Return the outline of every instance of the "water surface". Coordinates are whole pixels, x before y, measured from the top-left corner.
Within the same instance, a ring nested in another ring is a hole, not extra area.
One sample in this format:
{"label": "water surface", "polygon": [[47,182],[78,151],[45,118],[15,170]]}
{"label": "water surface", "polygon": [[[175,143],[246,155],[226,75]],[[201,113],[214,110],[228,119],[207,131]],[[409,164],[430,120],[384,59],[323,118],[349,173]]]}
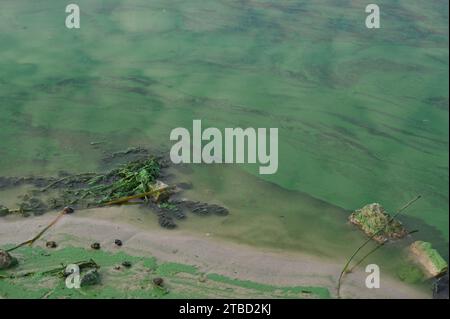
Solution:
{"label": "water surface", "polygon": [[[279,127],[279,171],[274,175],[259,176],[256,166],[197,166],[173,172],[195,185],[187,194],[200,200],[216,201],[230,208],[233,214],[227,219],[190,219],[180,226],[256,245],[308,251],[337,258],[348,255],[364,237],[345,223],[349,211],[372,202],[381,202],[389,211],[393,211],[418,194],[424,197],[401,218],[410,229],[420,229],[417,238],[430,240],[448,257],[448,100],[448,1],[379,0],[383,28],[369,31],[365,26],[365,1],[335,1],[151,0],[80,0],[76,2],[81,8],[81,30],[65,29],[65,4],[59,1],[3,0],[0,15],[0,176],[51,175],[62,169],[71,172],[99,170],[103,153],[139,145],[160,150],[170,149],[169,134],[174,127],[191,127],[193,119],[201,119],[205,127]],[[380,255],[383,260],[394,260],[396,253],[388,248]]]}

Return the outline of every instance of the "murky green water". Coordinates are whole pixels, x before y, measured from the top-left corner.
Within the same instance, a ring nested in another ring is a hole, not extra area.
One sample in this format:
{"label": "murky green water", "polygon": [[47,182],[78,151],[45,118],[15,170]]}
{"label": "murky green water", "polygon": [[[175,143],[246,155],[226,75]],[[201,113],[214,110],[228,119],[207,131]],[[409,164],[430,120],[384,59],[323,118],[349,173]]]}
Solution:
{"label": "murky green water", "polygon": [[[170,149],[169,134],[175,126],[191,127],[193,119],[202,119],[204,126],[225,127],[279,127],[279,169],[276,175],[259,177],[256,166],[198,166],[179,171],[180,176],[193,182],[194,188],[189,194],[194,197],[218,201],[231,208],[233,216],[225,222],[219,219],[187,221],[182,227],[208,231],[251,244],[312,251],[332,256],[345,256],[364,238],[345,223],[348,211],[372,202],[380,202],[391,212],[419,193],[424,198],[408,210],[408,216],[402,219],[410,229],[419,228],[418,238],[431,241],[448,257],[448,182],[448,101],[448,1],[378,0],[382,13],[381,30],[368,30],[365,26],[365,1],[331,1],[141,0],[77,0],[81,10],[81,30],[65,29],[65,4],[59,1],[3,0],[0,12],[0,175],[53,174],[61,169],[72,171],[96,170],[103,152],[141,145],[161,150]],[[395,255],[387,249],[385,259]]]}

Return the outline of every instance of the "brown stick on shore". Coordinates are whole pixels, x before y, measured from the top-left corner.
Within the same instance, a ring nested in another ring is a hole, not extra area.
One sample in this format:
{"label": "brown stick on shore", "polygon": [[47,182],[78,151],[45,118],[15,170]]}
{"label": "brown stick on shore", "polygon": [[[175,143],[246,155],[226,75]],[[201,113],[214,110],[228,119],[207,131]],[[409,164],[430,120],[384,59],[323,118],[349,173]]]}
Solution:
{"label": "brown stick on shore", "polygon": [[65,214],[73,212],[72,208],[66,207],[60,212],[56,218],[33,238],[22,243],[14,247],[7,250],[7,252],[10,252],[21,247],[25,245],[31,245],[42,236],[45,232],[59,221]]}

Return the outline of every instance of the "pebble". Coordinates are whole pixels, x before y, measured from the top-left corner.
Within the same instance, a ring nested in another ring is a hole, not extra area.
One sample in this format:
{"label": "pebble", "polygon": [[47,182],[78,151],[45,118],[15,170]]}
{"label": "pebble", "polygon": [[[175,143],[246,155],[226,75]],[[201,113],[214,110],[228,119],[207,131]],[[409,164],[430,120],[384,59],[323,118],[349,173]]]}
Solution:
{"label": "pebble", "polygon": [[74,209],[72,207],[68,206],[63,209],[64,213],[69,214],[70,214],[74,213]]}
{"label": "pebble", "polygon": [[99,283],[100,283],[100,276],[97,270],[95,269],[93,269],[88,271],[82,276],[80,286],[84,286],[95,285]]}
{"label": "pebble", "polygon": [[7,269],[17,264],[17,259],[11,256],[7,251],[1,250],[0,251],[0,270]]}
{"label": "pebble", "polygon": [[164,282],[164,280],[162,278],[158,277],[157,277],[153,279],[153,283],[157,286],[162,286]]}
{"label": "pebble", "polygon": [[55,248],[57,247],[57,243],[54,241],[50,241],[46,242],[46,247],[49,248]]}

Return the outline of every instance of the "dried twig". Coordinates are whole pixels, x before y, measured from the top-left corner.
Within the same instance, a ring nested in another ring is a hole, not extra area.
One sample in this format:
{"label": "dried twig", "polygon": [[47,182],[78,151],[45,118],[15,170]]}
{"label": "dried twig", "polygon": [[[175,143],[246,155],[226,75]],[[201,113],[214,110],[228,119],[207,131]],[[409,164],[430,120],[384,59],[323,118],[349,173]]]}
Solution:
{"label": "dried twig", "polygon": [[169,186],[164,188],[152,190],[147,192],[135,195],[125,197],[121,198],[101,204],[99,207],[123,204],[131,200],[136,199],[140,199],[154,194],[159,192],[163,192],[168,190],[174,188],[173,186]]}
{"label": "dried twig", "polygon": [[31,245],[37,240],[50,228],[59,221],[59,219],[63,217],[66,213],[70,213],[72,209],[68,207],[67,207],[62,211],[60,212],[56,218],[33,238],[22,243],[14,247],[7,250],[5,251],[10,252],[19,248],[25,245]]}

